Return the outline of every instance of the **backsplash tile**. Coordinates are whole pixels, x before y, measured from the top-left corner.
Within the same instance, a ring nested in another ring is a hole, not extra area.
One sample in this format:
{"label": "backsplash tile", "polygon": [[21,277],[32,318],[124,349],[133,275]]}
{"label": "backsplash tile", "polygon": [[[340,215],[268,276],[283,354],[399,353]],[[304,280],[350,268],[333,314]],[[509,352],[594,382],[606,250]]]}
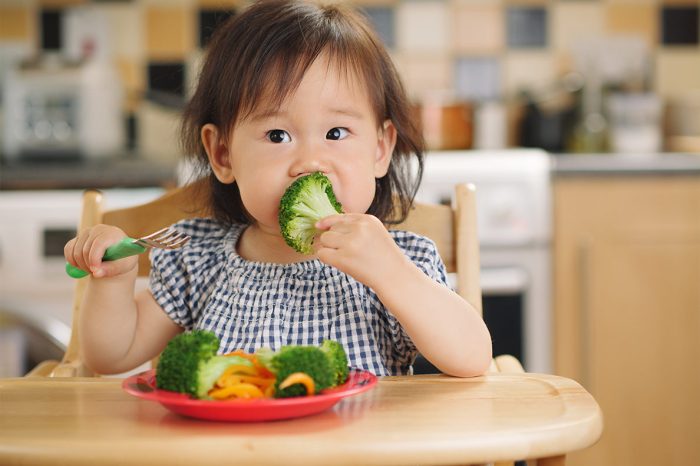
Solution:
{"label": "backsplash tile", "polygon": [[505,97],[513,97],[523,90],[528,89],[540,90],[550,85],[556,80],[558,68],[555,57],[551,54],[544,51],[531,50],[533,51],[520,51],[508,53],[504,60],[504,87]]}
{"label": "backsplash tile", "polygon": [[505,44],[505,28],[501,6],[492,3],[484,4],[461,3],[456,5],[453,17],[453,34],[454,46],[457,51],[463,53],[492,53],[501,51]]}
{"label": "backsplash tile", "polygon": [[412,52],[416,53],[431,52],[443,52],[449,49],[451,36],[448,3],[441,1],[433,0],[417,1],[413,0],[400,3],[397,8],[397,49],[402,52]]}
{"label": "backsplash tile", "polygon": [[699,9],[697,5],[695,6],[663,6],[660,11],[661,33],[662,45],[697,45],[699,40],[699,28],[700,26],[698,14]]}
{"label": "backsplash tile", "polygon": [[148,72],[148,90],[153,91],[184,96],[185,86],[185,66],[183,62],[172,61],[174,62],[149,62],[147,66]]}
{"label": "backsplash tile", "polygon": [[62,10],[54,8],[43,8],[40,13],[40,48],[45,51],[57,51],[61,49],[62,43]]}
{"label": "backsplash tile", "polygon": [[510,48],[543,48],[547,46],[548,40],[548,12],[545,7],[529,6],[508,6],[506,12],[507,43]]}
{"label": "backsplash tile", "polygon": [[448,90],[453,88],[453,77],[452,60],[450,56],[445,54],[399,54],[392,55],[397,68],[403,79],[407,91],[412,98],[419,100],[425,92],[429,92],[435,90]]}
{"label": "backsplash tile", "polygon": [[657,10],[656,5],[650,4],[626,3],[616,4],[605,5],[606,32],[612,34],[618,34],[633,35],[642,38],[648,46],[654,45],[658,40],[659,35],[658,31]]}
{"label": "backsplash tile", "polygon": [[387,48],[393,49],[396,45],[395,9],[390,6],[366,6],[361,8],[362,10],[372,23]]}
{"label": "backsplash tile", "polygon": [[597,2],[559,2],[553,5],[550,10],[551,18],[551,44],[554,49],[564,51],[569,50],[581,41],[601,38],[604,34],[605,26],[604,11]]}
{"label": "backsplash tile", "polygon": [[190,51],[195,48],[194,35],[194,25],[195,19],[192,9],[188,7],[164,7],[153,6],[145,8],[146,56],[152,60],[183,60]]}
{"label": "backsplash tile", "polygon": [[661,95],[669,97],[679,96],[691,89],[699,90],[700,64],[700,54],[696,49],[676,48],[663,49],[658,52],[655,65],[656,86],[657,90]]}
{"label": "backsplash tile", "polygon": [[33,23],[30,18],[30,10],[20,5],[2,5],[0,8],[0,41],[27,41],[31,40],[33,34],[32,25]]}
{"label": "backsplash tile", "polygon": [[484,101],[493,100],[501,97],[502,82],[500,60],[495,57],[463,57],[458,59],[455,64],[455,72],[454,85],[457,96],[461,98],[477,101]]}
{"label": "backsplash tile", "polygon": [[118,59],[127,59],[134,62],[139,61],[143,61],[145,54],[144,44],[145,42],[145,32],[146,28],[141,10],[136,8],[129,2],[101,4],[100,7],[108,17],[114,53]]}
{"label": "backsplash tile", "polygon": [[235,14],[235,9],[213,9],[205,8],[198,11],[198,44],[200,48],[206,47],[212,35],[219,25],[220,25]]}

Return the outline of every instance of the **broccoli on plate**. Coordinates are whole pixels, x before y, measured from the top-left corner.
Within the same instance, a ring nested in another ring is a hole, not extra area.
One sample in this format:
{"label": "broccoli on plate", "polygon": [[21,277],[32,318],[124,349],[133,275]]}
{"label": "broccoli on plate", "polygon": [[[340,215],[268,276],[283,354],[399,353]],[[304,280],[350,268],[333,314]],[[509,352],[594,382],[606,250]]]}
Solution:
{"label": "broccoli on plate", "polygon": [[[195,330],[175,336],[168,344],[162,353],[157,367],[156,388],[187,394],[200,399],[225,399],[232,395],[247,397],[273,396],[280,398],[315,394],[324,389],[334,387],[345,382],[349,373],[347,356],[341,343],[325,339],[320,346],[287,345],[275,352],[268,348],[261,348],[253,355],[238,351],[224,355],[216,355],[220,341],[214,333],[202,330]],[[258,384],[257,388],[250,383]]]}
{"label": "broccoli on plate", "polygon": [[287,244],[298,252],[311,255],[313,239],[318,232],[314,223],[323,218],[338,213],[342,213],[342,206],[336,198],[330,181],[322,172],[316,172],[297,179],[288,187],[280,201],[279,212],[279,222],[282,234]]}
{"label": "broccoli on plate", "polygon": [[252,362],[245,358],[238,356],[225,356],[216,354],[219,347],[219,339],[214,333],[201,330],[195,330],[190,332],[180,334],[170,340],[159,359],[157,370],[156,386],[160,389],[189,394],[199,399],[208,398],[208,391],[213,388],[217,380],[227,368],[234,365],[253,366]]}
{"label": "broccoli on plate", "polygon": [[270,371],[276,375],[275,397],[280,398],[306,395],[306,388],[300,384],[295,384],[284,388],[279,386],[293,374],[302,373],[307,374],[313,381],[315,394],[325,389],[334,387],[345,382],[348,376],[348,362],[346,354],[341,344],[330,340],[325,340],[320,347],[295,345],[283,346],[279,351],[275,352],[268,348],[261,348],[256,353],[258,361]]}
{"label": "broccoli on plate", "polygon": [[335,385],[343,384],[347,380],[349,372],[348,361],[347,355],[343,347],[339,342],[332,340],[324,340],[319,348],[326,353],[326,355],[331,365],[334,375]]}

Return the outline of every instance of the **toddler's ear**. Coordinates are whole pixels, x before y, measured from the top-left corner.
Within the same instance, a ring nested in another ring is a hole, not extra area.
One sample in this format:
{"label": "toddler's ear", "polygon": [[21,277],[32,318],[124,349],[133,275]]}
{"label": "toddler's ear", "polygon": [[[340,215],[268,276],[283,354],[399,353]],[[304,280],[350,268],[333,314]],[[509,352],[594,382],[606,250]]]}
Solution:
{"label": "toddler's ear", "polygon": [[222,133],[221,133],[216,125],[210,123],[203,126],[201,132],[201,139],[209,160],[210,165],[216,177],[221,183],[230,184],[235,181],[231,165],[230,154]]}
{"label": "toddler's ear", "polygon": [[378,131],[378,143],[376,151],[376,155],[374,169],[374,174],[375,178],[380,178],[386,175],[390,164],[394,148],[396,144],[397,136],[397,131],[392,121],[387,119]]}

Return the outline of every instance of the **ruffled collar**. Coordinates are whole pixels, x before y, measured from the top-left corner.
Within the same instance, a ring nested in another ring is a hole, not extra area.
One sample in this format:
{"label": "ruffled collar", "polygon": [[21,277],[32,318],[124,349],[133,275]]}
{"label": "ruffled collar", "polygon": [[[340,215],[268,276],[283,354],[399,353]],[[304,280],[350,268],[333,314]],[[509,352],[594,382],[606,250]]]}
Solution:
{"label": "ruffled collar", "polygon": [[243,258],[236,252],[236,246],[241,235],[247,226],[243,224],[236,224],[231,227],[221,242],[221,251],[224,255],[230,270],[234,269],[246,275],[251,279],[264,281],[293,277],[298,279],[315,280],[326,280],[346,276],[343,272],[316,259],[291,263],[276,263],[252,261]]}

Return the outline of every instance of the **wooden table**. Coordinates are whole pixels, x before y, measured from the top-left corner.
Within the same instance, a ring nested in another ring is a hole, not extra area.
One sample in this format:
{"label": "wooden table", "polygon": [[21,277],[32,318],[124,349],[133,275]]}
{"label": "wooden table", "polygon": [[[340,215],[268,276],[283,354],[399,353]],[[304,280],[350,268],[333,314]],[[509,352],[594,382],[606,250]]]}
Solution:
{"label": "wooden table", "polygon": [[339,465],[464,464],[506,460],[540,458],[543,464],[562,464],[565,453],[592,445],[602,434],[602,416],[596,401],[576,382],[562,377],[533,374],[495,374],[469,379],[438,376],[385,377],[369,392],[345,399],[328,411],[304,418],[262,423],[227,423],[200,421],[175,415],[156,403],[138,399],[124,392],[120,380],[101,378],[46,379],[42,378],[0,379],[0,464],[102,465],[113,464],[185,464],[238,465],[257,464],[312,465]]}

